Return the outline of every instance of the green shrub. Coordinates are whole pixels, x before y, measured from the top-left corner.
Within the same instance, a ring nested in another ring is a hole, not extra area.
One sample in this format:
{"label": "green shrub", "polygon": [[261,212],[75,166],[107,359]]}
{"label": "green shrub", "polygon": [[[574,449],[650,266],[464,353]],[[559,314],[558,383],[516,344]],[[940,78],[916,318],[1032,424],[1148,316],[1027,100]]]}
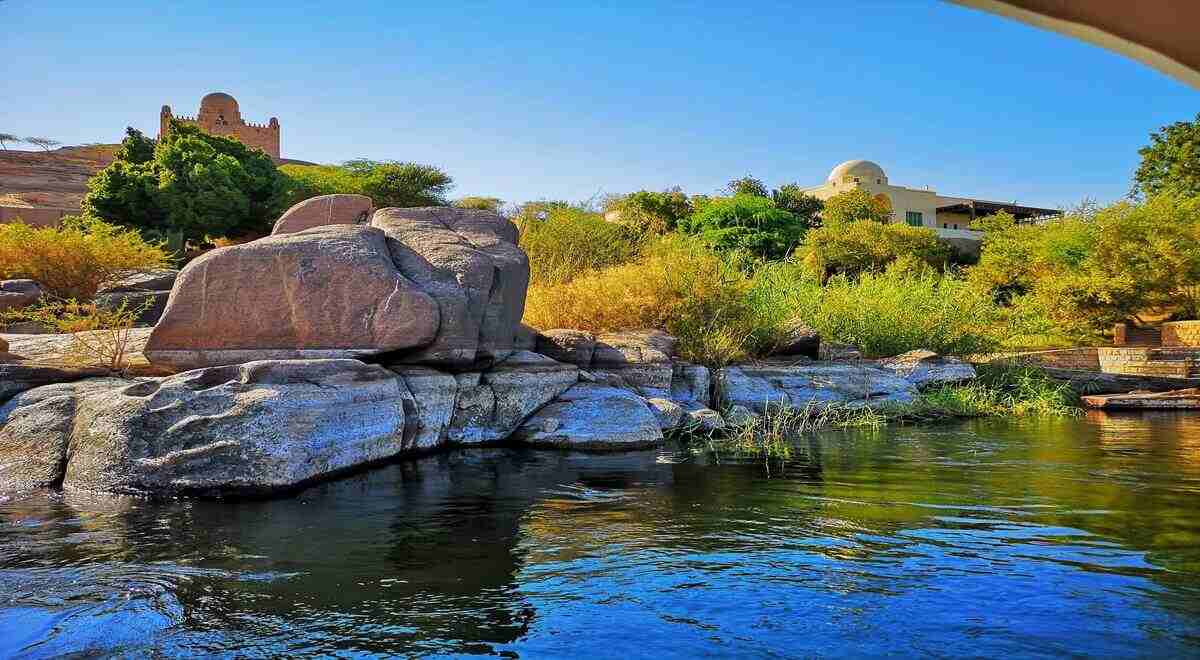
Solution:
{"label": "green shrub", "polygon": [[288,178],[289,200],[292,204],[314,196],[330,194],[361,194],[370,197],[377,208],[439,206],[447,205],[446,195],[453,185],[453,178],[435,166],[407,162],[358,159],[349,161],[341,165],[284,165],[279,170]]}
{"label": "green shrub", "polygon": [[685,218],[694,211],[691,200],[678,187],[661,192],[653,192],[644,190],[611,199],[604,207],[605,213],[614,212],[618,215],[620,223],[639,228],[647,232],[661,234],[675,230],[681,220]]}
{"label": "green shrub", "polygon": [[606,222],[600,214],[561,202],[536,202],[523,205],[514,219],[520,232],[520,245],[529,256],[532,284],[552,284],[565,282],[594,270],[624,263],[635,258],[646,241],[645,234],[626,225]]}
{"label": "green shrub", "polygon": [[457,199],[453,202],[453,206],[466,209],[483,210],[495,212],[499,212],[503,202],[500,198],[491,197],[469,196]]}
{"label": "green shrub", "polygon": [[108,223],[134,227],[151,237],[172,239],[180,244],[212,237],[268,232],[286,204],[286,182],[269,156],[232,138],[211,135],[194,126],[173,122],[169,130],[153,147],[153,158],[146,160],[150,140],[131,128],[114,161],[89,180],[82,206],[84,214],[102,219]]}
{"label": "green shrub", "polygon": [[882,271],[898,259],[903,259],[902,266],[910,271],[919,270],[916,262],[923,262],[932,268],[944,269],[952,254],[952,249],[939,241],[935,232],[931,229],[892,223],[884,224],[867,220],[838,224],[827,224],[808,232],[804,246],[799,251],[799,257],[812,275],[823,277],[840,274],[853,277],[867,272]]}
{"label": "green shrub", "polygon": [[824,225],[841,225],[865,220],[880,223],[889,223],[893,218],[893,208],[888,197],[882,194],[872,196],[866,190],[856,188],[837,194],[824,201],[821,217]]}
{"label": "green shrub", "polygon": [[718,250],[741,250],[763,259],[780,259],[785,257],[803,240],[806,224],[794,214],[776,207],[775,203],[768,197],[746,194],[739,194],[731,197],[709,199],[693,214],[679,223],[680,232],[695,236],[706,245]]}
{"label": "green shrub", "polygon": [[109,224],[94,218],[66,217],[60,227],[40,228],[21,223],[0,224],[0,279],[26,278],[36,280],[45,287],[50,295],[62,299],[91,300],[100,284],[122,271],[154,268],[168,265],[169,257],[160,244],[148,242],[135,230]]}

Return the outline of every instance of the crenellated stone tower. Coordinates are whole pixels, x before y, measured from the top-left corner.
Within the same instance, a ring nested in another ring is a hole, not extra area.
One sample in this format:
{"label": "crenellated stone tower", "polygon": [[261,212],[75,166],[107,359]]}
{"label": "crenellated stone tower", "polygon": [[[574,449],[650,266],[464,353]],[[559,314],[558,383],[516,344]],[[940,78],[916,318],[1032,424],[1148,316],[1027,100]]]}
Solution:
{"label": "crenellated stone tower", "polygon": [[171,119],[185,123],[196,125],[206,132],[216,135],[235,137],[247,145],[261,149],[277,161],[281,159],[280,142],[280,125],[277,118],[271,117],[266,125],[247,123],[242,118],[237,101],[231,95],[221,92],[209,93],[202,98],[198,115],[194,117],[174,116],[169,105],[162,106],[160,117],[160,137],[168,130]]}

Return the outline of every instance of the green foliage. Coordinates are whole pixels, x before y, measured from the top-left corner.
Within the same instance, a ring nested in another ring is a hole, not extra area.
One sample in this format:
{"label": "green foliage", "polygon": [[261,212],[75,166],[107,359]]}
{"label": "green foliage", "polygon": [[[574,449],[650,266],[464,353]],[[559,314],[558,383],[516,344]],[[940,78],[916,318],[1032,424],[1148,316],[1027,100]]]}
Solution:
{"label": "green foliage", "polygon": [[341,165],[286,165],[279,168],[288,180],[288,199],[291,204],[316,196],[331,194],[361,194],[370,197],[377,208],[399,207],[443,206],[448,204],[446,195],[453,186],[453,180],[448,174],[434,166],[408,162],[389,161],[385,162],[358,159],[349,161]]}
{"label": "green foliage", "polygon": [[499,212],[503,202],[499,198],[491,197],[470,196],[457,199],[453,202],[453,206],[466,209],[483,210],[495,212]]}
{"label": "green foliage", "polygon": [[520,233],[520,245],[529,255],[532,285],[562,283],[593,270],[627,262],[637,256],[646,239],[645,234],[627,225],[606,222],[600,214],[563,202],[532,202],[521,206],[514,219]]}
{"label": "green foliage", "polygon": [[1068,333],[1084,340],[1116,323],[1152,310],[1171,310],[1185,318],[1198,318],[1200,309],[1200,197],[1183,198],[1170,195],[1156,195],[1140,203],[1121,202],[1085,215],[1072,215],[1039,225],[1014,225],[1005,218],[997,218],[984,225],[986,232],[980,263],[967,274],[974,286],[1015,309],[1042,314]]}
{"label": "green foliage", "polygon": [[833,196],[824,202],[824,206],[821,216],[823,224],[828,225],[846,224],[858,221],[867,220],[879,223],[889,223],[893,215],[893,209],[886,196],[881,195],[871,196],[866,190],[855,188]]}
{"label": "green foliage", "polygon": [[792,183],[784,185],[777,189],[772,190],[771,197],[777,207],[794,214],[809,228],[819,227],[821,223],[820,215],[824,207],[824,203],[816,197],[806,194],[798,184]]}
{"label": "green foliage", "polygon": [[951,257],[952,249],[938,240],[933,229],[894,223],[883,224],[870,220],[859,220],[846,223],[829,223],[808,232],[805,244],[798,255],[813,276],[822,278],[838,274],[854,276],[873,271],[882,271],[898,260],[905,269],[911,272],[919,271],[921,262],[934,270],[944,268]]}
{"label": "green foliage", "polygon": [[154,153],[156,142],[135,128],[127,127],[125,136],[115,154],[116,160],[131,164],[141,164],[151,161],[154,157]]}
{"label": "green foliage", "polygon": [[619,216],[619,222],[659,234],[674,231],[680,222],[694,211],[691,199],[677,187],[661,192],[655,192],[643,190],[610,200],[605,206],[605,212],[616,212]]}
{"label": "green foliage", "polygon": [[678,225],[681,232],[695,236],[705,244],[715,249],[744,251],[756,257],[764,259],[779,259],[785,257],[803,240],[806,226],[804,222],[794,214],[777,207],[769,197],[746,194],[739,194],[732,197],[710,199]]}
{"label": "green foliage", "polygon": [[747,195],[759,197],[768,197],[768,191],[763,181],[748,175],[747,176],[732,180],[728,182],[727,187],[728,192],[733,196],[742,195]]}
{"label": "green foliage", "polygon": [[144,155],[145,138],[135,131],[126,137],[115,161],[91,179],[83,203],[83,212],[111,223],[138,228],[148,236],[162,238],[177,236],[184,241],[203,241],[208,237],[231,236],[269,232],[271,225],[282,210],[285,199],[285,182],[269,156],[232,138],[209,135],[196,127],[174,122],[165,136],[155,145],[152,160],[137,161]]}
{"label": "green foliage", "polygon": [[923,393],[917,405],[941,410],[951,415],[961,417],[998,416],[1025,416],[1048,417],[1074,416],[1080,414],[1079,398],[1068,385],[1050,378],[1043,370],[1029,366],[977,364],[978,379],[970,383],[938,387]]}
{"label": "green foliage", "polygon": [[1200,195],[1200,113],[1195,120],[1177,122],[1161,128],[1158,132],[1151,134],[1151,143],[1139,150],[1142,161],[1135,173],[1134,194],[1150,196],[1162,193],[1181,195]]}
{"label": "green foliage", "polygon": [[66,217],[60,227],[36,227],[19,222],[0,224],[0,279],[26,278],[36,280],[46,288],[51,296],[63,299],[91,300],[99,285],[124,270],[141,270],[166,266],[169,259],[161,245],[149,243],[135,230],[109,224],[92,217]]}

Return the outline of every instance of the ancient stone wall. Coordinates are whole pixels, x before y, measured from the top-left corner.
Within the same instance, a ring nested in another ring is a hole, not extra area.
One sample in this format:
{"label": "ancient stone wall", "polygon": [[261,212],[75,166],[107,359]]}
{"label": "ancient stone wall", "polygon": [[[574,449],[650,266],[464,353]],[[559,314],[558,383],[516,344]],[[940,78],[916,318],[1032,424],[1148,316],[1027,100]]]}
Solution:
{"label": "ancient stone wall", "polygon": [[1162,325],[1162,346],[1167,347],[1200,347],[1200,321],[1179,321],[1177,322],[1167,322]]}
{"label": "ancient stone wall", "polygon": [[195,125],[210,134],[236,138],[249,146],[260,149],[276,160],[281,160],[280,141],[280,125],[277,118],[273,117],[265,124],[258,124],[244,121],[237,103],[233,97],[223,93],[211,93],[202,99],[199,113],[194,117],[174,115],[170,107],[166,105],[162,107],[160,115],[160,137],[168,131],[171,120],[186,124]]}

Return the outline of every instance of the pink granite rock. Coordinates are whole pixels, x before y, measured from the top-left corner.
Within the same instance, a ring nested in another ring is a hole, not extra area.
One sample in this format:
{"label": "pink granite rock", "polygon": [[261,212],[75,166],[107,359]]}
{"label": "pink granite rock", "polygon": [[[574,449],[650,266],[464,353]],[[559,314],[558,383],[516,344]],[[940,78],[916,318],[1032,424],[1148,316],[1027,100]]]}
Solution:
{"label": "pink granite rock", "polygon": [[370,217],[373,206],[372,200],[367,196],[355,194],[331,194],[308,199],[291,206],[276,222],[272,231],[272,235],[293,233],[320,226],[339,224],[365,224]]}

